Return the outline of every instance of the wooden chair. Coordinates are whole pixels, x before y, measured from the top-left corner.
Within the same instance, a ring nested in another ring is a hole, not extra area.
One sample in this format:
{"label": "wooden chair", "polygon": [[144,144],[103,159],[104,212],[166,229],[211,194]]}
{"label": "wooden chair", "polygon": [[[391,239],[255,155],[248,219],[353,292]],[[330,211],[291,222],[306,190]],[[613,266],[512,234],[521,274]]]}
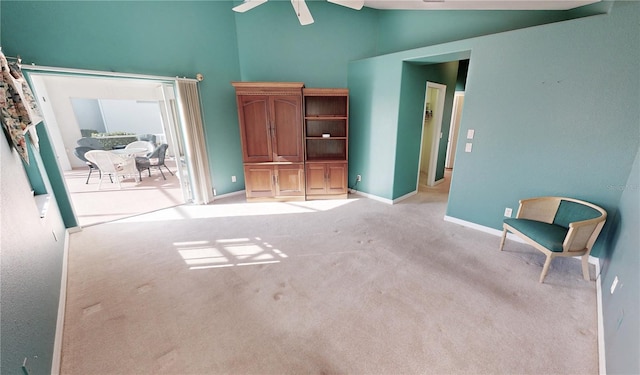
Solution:
{"label": "wooden chair", "polygon": [[516,218],[508,218],[504,220],[500,249],[503,250],[507,232],[513,233],[538,250],[544,253],[547,257],[539,280],[542,284],[552,261],[554,257],[567,257],[582,256],[582,268],[584,280],[590,280],[588,260],[590,252],[606,220],[607,214],[605,210],[591,203],[571,198],[559,197],[538,197],[520,200]]}

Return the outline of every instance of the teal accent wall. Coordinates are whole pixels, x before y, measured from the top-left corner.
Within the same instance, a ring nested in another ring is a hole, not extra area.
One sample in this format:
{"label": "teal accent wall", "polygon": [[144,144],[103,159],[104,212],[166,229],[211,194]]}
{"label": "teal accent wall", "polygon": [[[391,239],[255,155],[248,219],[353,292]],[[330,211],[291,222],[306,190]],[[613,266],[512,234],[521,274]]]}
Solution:
{"label": "teal accent wall", "polygon": [[[520,198],[546,195],[569,196],[594,202],[611,212],[616,209],[620,193],[607,188],[608,184],[625,184],[634,155],[640,141],[639,126],[639,66],[628,62],[640,60],[639,35],[637,29],[640,4],[622,2],[615,5],[611,14],[585,18],[469,40],[472,49],[460,135],[470,128],[476,129],[472,153],[458,152],[455,163],[447,215],[496,229],[501,227],[505,207],[517,208]],[[463,150],[466,139],[460,137],[457,150]],[[594,255],[600,255],[600,243],[594,250]]]}
{"label": "teal accent wall", "polygon": [[27,144],[27,148],[29,163],[22,161],[27,177],[33,191],[34,195],[46,194],[47,190],[45,184],[39,164],[35,158],[33,149],[34,147],[31,141],[31,137],[29,131],[25,135],[25,139]]}
{"label": "teal accent wall", "polygon": [[50,186],[50,190],[57,203],[58,208],[66,228],[70,228],[77,227],[78,225],[64,180],[64,176],[61,172],[57,163],[57,158],[49,136],[44,124],[36,126],[39,142],[39,152],[42,165],[46,174],[46,180]]}
{"label": "teal accent wall", "polygon": [[347,79],[347,65],[349,61],[376,55],[377,12],[368,8],[357,11],[323,1],[306,1],[315,22],[301,28],[290,1],[271,1],[248,12],[236,14],[238,41],[242,81],[293,81],[304,82],[307,87],[346,87]]}
{"label": "teal accent wall", "polygon": [[199,84],[212,179],[218,194],[242,190],[245,186],[231,182],[231,175],[242,176],[241,153],[234,92],[230,82],[240,78],[235,19],[232,2],[219,1],[20,1],[1,1],[1,43],[5,54],[14,56],[19,54],[27,64],[33,62],[40,65],[166,76],[195,77],[196,73],[202,73],[206,79]]}
{"label": "teal accent wall", "polygon": [[[617,212],[612,212],[608,219],[611,223],[611,227],[606,254],[604,255],[601,279],[603,292],[602,298],[604,321],[607,374],[640,374],[640,322],[638,318],[640,314],[640,279],[638,270],[640,270],[640,235],[638,231],[640,227],[640,149],[638,149],[628,180],[624,185],[609,185],[610,189],[622,192]],[[617,276],[619,281],[614,294],[609,293],[611,285]]]}
{"label": "teal accent wall", "polygon": [[351,62],[348,70],[350,97],[349,144],[349,178],[350,186],[355,186],[355,176],[360,174],[363,180],[356,185],[356,190],[365,192],[386,199],[393,199],[393,182],[397,137],[397,130],[400,89],[400,81],[402,74],[402,65],[383,59],[376,59],[374,64],[367,60]]}
{"label": "teal accent wall", "polygon": [[[62,263],[64,247],[65,228],[55,200],[51,201],[46,217],[42,220],[31,192],[31,188],[20,159],[8,143],[6,137],[0,135],[0,216],[0,249],[0,305],[2,310],[0,316],[0,374],[22,374],[21,366],[25,357],[31,374],[51,374],[52,352],[55,335],[62,270]],[[32,163],[41,163],[38,153],[34,153]],[[45,175],[43,176],[46,190],[51,191]]]}
{"label": "teal accent wall", "polygon": [[490,10],[476,11],[443,10],[429,11],[414,11],[400,10],[379,12],[378,44],[379,54],[384,54],[459,40],[529,27],[598,14],[607,13],[613,2],[609,1],[602,2],[566,11],[494,11]]}

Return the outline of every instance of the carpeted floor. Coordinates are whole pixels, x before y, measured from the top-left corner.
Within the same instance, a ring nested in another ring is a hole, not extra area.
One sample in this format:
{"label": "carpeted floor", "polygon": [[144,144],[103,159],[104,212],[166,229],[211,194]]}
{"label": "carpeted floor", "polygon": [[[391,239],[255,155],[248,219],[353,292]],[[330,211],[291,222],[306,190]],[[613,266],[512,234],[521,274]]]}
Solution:
{"label": "carpeted floor", "polygon": [[503,252],[497,251],[500,238],[444,221],[447,193],[444,186],[420,189],[420,193],[398,204],[390,205],[353,195],[348,200],[275,203],[246,203],[242,195],[221,199],[208,206],[180,206],[87,228],[70,236],[68,295],[63,343],[62,374],[594,374],[598,373],[595,282],[582,281],[579,259],[555,259],[544,284],[537,283],[544,259],[542,254],[524,244],[508,241]]}

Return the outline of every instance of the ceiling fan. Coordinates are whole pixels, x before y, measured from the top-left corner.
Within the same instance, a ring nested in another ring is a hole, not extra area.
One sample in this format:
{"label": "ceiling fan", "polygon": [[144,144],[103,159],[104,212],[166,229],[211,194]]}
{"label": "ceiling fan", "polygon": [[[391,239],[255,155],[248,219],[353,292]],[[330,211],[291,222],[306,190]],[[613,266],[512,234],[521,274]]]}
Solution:
{"label": "ceiling fan", "polygon": [[[290,0],[301,25],[307,25],[312,24],[314,20],[306,4],[305,0]],[[243,13],[269,1],[267,0],[244,0],[243,3],[233,8],[233,11]],[[359,10],[364,6],[364,0],[327,0],[328,2],[347,7],[352,9]]]}

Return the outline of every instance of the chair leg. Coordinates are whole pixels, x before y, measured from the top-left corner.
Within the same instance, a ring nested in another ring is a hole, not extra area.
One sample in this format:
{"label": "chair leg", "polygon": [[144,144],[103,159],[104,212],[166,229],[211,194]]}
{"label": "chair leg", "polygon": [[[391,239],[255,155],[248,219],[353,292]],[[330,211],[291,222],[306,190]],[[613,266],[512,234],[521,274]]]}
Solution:
{"label": "chair leg", "polygon": [[88,182],[90,178],[91,174],[93,170],[92,168],[89,168],[89,173],[86,181],[85,184],[88,184]]}
{"label": "chair leg", "polygon": [[583,276],[584,280],[589,281],[591,281],[589,270],[589,266],[588,259],[589,255],[587,254],[586,254],[582,256],[582,266]]}
{"label": "chair leg", "polygon": [[159,170],[164,180],[166,180],[166,178],[161,168],[161,166],[158,166],[158,170]]}
{"label": "chair leg", "polygon": [[505,241],[507,234],[507,229],[504,229],[500,244],[499,250],[502,251],[504,246]]}
{"label": "chair leg", "polygon": [[164,164],[161,165],[164,166],[167,171],[173,176],[174,175],[172,171]]}
{"label": "chair leg", "polygon": [[540,276],[539,282],[542,283],[543,283],[544,279],[546,276],[550,266],[552,259],[553,258],[549,255],[547,255],[546,261],[545,261],[542,272]]}

